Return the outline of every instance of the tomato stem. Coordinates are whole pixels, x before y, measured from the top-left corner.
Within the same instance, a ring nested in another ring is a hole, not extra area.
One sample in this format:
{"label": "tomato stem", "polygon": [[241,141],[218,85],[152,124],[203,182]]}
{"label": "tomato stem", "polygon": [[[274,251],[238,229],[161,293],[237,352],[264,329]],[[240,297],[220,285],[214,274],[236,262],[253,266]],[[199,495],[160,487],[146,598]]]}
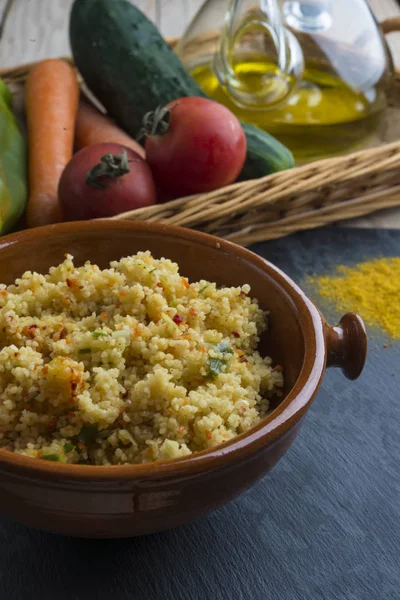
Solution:
{"label": "tomato stem", "polygon": [[145,137],[157,135],[164,135],[169,130],[170,122],[170,108],[160,106],[156,110],[147,112],[143,119],[143,127],[139,133],[139,138],[142,139]]}
{"label": "tomato stem", "polygon": [[92,169],[90,169],[86,176],[86,184],[100,189],[106,189],[110,182],[130,172],[129,162],[139,162],[137,161],[128,160],[128,159],[125,149],[122,155],[109,153],[105,154],[100,158],[100,162],[95,165]]}

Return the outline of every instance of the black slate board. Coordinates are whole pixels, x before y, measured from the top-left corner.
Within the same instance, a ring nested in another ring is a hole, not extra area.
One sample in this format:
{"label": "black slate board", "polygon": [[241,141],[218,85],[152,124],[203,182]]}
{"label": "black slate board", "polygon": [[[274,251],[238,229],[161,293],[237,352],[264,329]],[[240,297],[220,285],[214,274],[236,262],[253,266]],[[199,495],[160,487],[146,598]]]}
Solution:
{"label": "black slate board", "polygon": [[[398,392],[400,343],[384,348],[385,336],[375,331],[365,372],[358,382],[350,383],[337,371],[330,371],[294,445],[270,474],[237,500],[209,516],[179,529],[147,537],[121,541],[93,541],[69,539],[28,529],[0,518],[0,600],[137,600],[400,600],[400,401]],[[350,264],[377,255],[400,256],[400,232],[323,229],[268,243],[255,245],[253,249],[281,267],[301,284],[306,274],[331,270],[336,263]]]}

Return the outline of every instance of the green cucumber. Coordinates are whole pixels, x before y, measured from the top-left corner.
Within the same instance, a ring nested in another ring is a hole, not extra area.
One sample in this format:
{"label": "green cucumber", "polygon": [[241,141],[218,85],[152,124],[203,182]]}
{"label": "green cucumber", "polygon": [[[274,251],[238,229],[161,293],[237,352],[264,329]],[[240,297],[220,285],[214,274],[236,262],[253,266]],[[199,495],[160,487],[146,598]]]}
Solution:
{"label": "green cucumber", "polygon": [[[206,96],[162,37],[157,29],[140,10],[126,0],[74,0],[70,19],[70,42],[75,62],[88,87],[104,106],[112,117],[133,137],[137,137],[142,126],[143,115],[175,99],[186,96]],[[247,139],[247,157],[240,179],[253,179],[294,166],[293,156],[290,151],[273,137],[255,126],[242,123]]]}

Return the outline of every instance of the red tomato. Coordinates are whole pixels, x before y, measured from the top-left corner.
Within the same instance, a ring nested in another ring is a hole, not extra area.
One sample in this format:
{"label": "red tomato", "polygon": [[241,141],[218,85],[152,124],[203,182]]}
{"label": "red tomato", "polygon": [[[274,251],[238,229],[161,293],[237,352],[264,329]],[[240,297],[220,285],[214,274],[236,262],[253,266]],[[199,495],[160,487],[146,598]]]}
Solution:
{"label": "red tomato", "polygon": [[169,198],[205,192],[216,189],[234,182],[242,169],[245,159],[247,146],[244,132],[237,118],[224,106],[208,99],[196,97],[188,97],[172,101],[162,109],[146,116],[145,122],[146,138],[146,159],[150,166],[157,185],[164,191]]}
{"label": "red tomato", "polygon": [[112,143],[106,143],[86,147],[77,152],[66,167],[61,177],[59,185],[59,198],[65,220],[81,220],[108,217],[131,210],[151,205],[156,202],[156,188],[149,166],[141,157],[132,150],[121,145]]}

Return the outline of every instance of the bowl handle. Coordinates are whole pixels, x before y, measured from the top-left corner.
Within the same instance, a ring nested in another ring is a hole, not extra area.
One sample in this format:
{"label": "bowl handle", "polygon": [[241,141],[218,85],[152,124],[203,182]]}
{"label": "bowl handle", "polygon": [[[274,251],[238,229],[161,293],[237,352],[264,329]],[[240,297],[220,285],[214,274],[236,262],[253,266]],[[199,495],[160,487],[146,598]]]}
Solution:
{"label": "bowl handle", "polygon": [[339,367],[347,378],[351,380],[357,379],[361,374],[366,360],[368,340],[364,323],[360,316],[354,313],[347,313],[342,317],[338,326],[334,327],[326,325],[326,334],[325,334],[327,350],[327,367]]}

